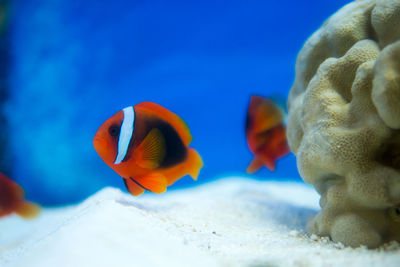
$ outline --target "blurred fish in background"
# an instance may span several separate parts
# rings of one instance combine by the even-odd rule
[[[36,204],[29,202],[24,199],[24,190],[16,183],[6,176],[0,172],[0,218],[15,213],[24,218],[29,219],[36,217],[40,211],[40,207]]]
[[[286,134],[285,116],[286,116],[284,107],[280,106],[271,99],[266,98],[259,96],[252,96],[250,99],[250,103],[248,108],[246,120],[246,135],[249,148],[254,155],[254,159],[247,168],[247,173],[253,173],[259,170],[263,166],[267,167],[270,171],[275,171],[275,162],[279,159],[287,155],[290,151],[287,141]]]
[[[330,14],[348,1],[311,1],[306,5],[300,2],[242,1],[177,1],[136,1],[116,0],[111,2],[90,0],[15,0],[0,2],[9,4],[7,38],[1,37],[0,100],[1,109],[0,120],[0,171],[13,178],[25,189],[27,198],[44,205],[60,205],[80,201],[106,186],[124,187],[118,174],[99,160],[92,145],[93,134],[107,116],[135,103],[153,101],[176,113],[188,124],[195,139],[191,145],[196,148],[206,163],[200,174],[197,184],[232,175],[246,175],[246,168],[253,156],[248,149],[243,129],[248,98],[253,94],[269,95],[275,92],[287,96],[294,74],[293,66],[297,53],[304,41]],[[257,172],[257,179],[280,179],[291,177],[300,180],[296,169],[294,156],[290,154],[277,162],[277,168],[273,174],[264,168]],[[185,176],[168,189],[193,186],[190,177]],[[281,88],[272,91],[267,88]]]

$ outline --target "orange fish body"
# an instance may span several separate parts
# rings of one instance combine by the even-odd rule
[[[192,139],[189,129],[181,118],[172,112],[157,104],[150,102],[143,102],[134,106],[128,107],[118,112],[104,123],[97,131],[93,141],[94,148],[107,165],[123,177],[126,188],[131,194],[136,196],[141,194],[146,190],[156,193],[162,193],[177,180],[188,174],[196,180],[203,163],[197,151],[188,147]]]
[[[276,104],[272,100],[258,96],[252,96],[248,110],[246,122],[246,134],[249,148],[255,157],[247,169],[247,173],[253,173],[263,166],[266,166],[269,170],[274,170],[276,161],[290,152],[287,142],[286,135],[286,128],[284,124],[284,111]]]
[[[0,217],[11,215],[12,213],[16,213],[20,216],[24,218],[32,218],[37,216],[41,208],[36,204],[25,201],[24,196],[24,191],[19,185],[3,174],[0,173]]]

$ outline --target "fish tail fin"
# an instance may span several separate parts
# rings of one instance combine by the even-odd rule
[[[247,173],[250,174],[251,174],[259,170],[264,164],[263,160],[262,162],[258,157],[255,157],[249,165],[247,169]]]
[[[41,209],[39,205],[27,201],[23,201],[17,206],[16,211],[16,213],[23,218],[27,219],[31,219],[37,217],[40,212]]]
[[[192,180],[197,180],[198,174],[199,176],[200,171],[203,166],[203,162],[201,157],[198,152],[194,149],[193,148],[189,148],[188,151],[188,164],[189,172],[188,174],[194,179]]]

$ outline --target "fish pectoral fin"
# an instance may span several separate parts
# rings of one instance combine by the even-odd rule
[[[255,172],[261,168],[264,164],[262,160],[257,157],[255,157],[248,167],[247,169],[247,173],[251,174]]]
[[[254,136],[254,146],[256,150],[263,146],[267,141],[268,143],[268,138],[269,140],[271,136],[270,132],[272,131],[268,130]]]
[[[26,219],[31,219],[37,217],[40,212],[41,209],[39,205],[26,201],[21,201],[17,206],[15,212],[20,216]]]
[[[145,169],[154,169],[158,167],[164,159],[166,154],[166,145],[164,137],[159,129],[153,128],[148,134],[136,150],[138,154],[136,161],[137,165]]]
[[[145,189],[158,194],[165,192],[168,184],[167,185],[167,180],[165,176],[159,173],[152,173],[147,175],[135,178],[134,177],[134,181]]]
[[[138,196],[145,192],[145,189],[142,187],[141,187],[129,178],[123,178],[123,181],[128,192],[134,196]]]

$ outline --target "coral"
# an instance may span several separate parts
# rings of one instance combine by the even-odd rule
[[[330,236],[333,241],[354,247],[364,245],[373,248],[394,240],[400,241],[400,0],[357,0],[345,6],[332,16],[306,41],[297,58],[295,80],[290,92],[288,102],[289,112],[287,134],[290,148],[295,153],[300,174],[305,182],[312,184],[321,196],[320,203],[322,210],[308,221],[308,232],[322,236]]]

